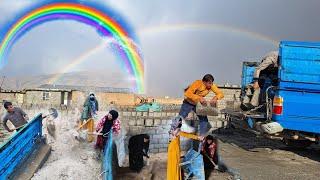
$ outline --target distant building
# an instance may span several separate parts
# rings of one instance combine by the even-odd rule
[[[88,96],[89,92],[94,92],[99,102],[100,109],[103,109],[107,107],[111,104],[121,106],[133,106],[144,102],[154,102],[165,105],[178,105],[182,104],[183,97],[179,98],[163,97],[145,97],[139,96],[133,93],[130,89],[126,88],[95,87],[79,86],[57,85],[52,85],[47,84],[39,86],[38,88],[33,88],[21,90],[0,90],[0,97],[1,103],[4,101],[10,101],[18,105],[24,105],[29,106],[36,105],[51,106],[56,107],[60,106],[75,107],[81,107]],[[223,86],[219,86],[224,93],[225,97],[220,103],[222,107],[226,106],[226,102],[232,102],[240,97],[240,90],[239,86],[230,85],[227,87]],[[207,96],[209,98],[215,95],[211,93]]]
[[[0,99],[3,100],[10,101],[16,104],[22,105],[39,105],[62,106],[82,106],[89,93],[90,92],[94,92],[99,102],[101,108],[102,108],[110,104],[123,105],[134,105],[136,100],[136,95],[132,93],[130,89],[126,88],[95,87],[79,86],[57,85],[52,85],[46,84],[40,86],[36,88],[25,89],[20,91],[2,90],[0,93]]]

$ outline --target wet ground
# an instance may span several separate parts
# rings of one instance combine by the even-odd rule
[[[318,145],[314,145],[305,149],[296,149],[287,147],[279,141],[266,139],[262,137],[257,137],[250,133],[239,130],[223,130],[217,135],[221,141],[220,142],[220,155],[228,166],[236,170],[241,175],[241,179],[250,180],[292,180],[296,180],[319,179],[320,175],[320,148]]]

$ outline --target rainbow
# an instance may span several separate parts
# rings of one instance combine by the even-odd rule
[[[274,47],[278,47],[279,41],[267,35],[241,28],[232,26],[228,26],[223,24],[204,24],[193,22],[188,23],[168,24],[162,24],[154,26],[147,27],[141,28],[143,29],[138,29],[137,33],[138,33],[140,37],[150,36],[154,36],[162,33],[164,34],[169,32],[184,31],[193,31],[193,30],[197,31],[224,32],[241,36],[241,37],[245,37],[270,44]],[[99,45],[83,53],[78,57],[73,60],[70,64],[66,66],[57,74],[51,78],[48,82],[49,84],[53,84],[57,82],[62,77],[64,73],[66,73],[70,71],[78,65],[88,60],[88,56],[89,57],[97,53],[105,48],[105,43]]]
[[[138,30],[140,37],[142,36],[155,35],[161,33],[165,33],[177,31],[187,31],[198,30],[202,31],[219,32],[225,32],[227,33],[239,35],[243,37],[248,37],[257,40],[272,44],[275,48],[279,46],[279,41],[267,35],[241,28],[233,26],[230,26],[222,24],[215,24],[193,23],[179,23],[177,24],[162,24],[154,26],[146,27],[142,29]]]
[[[45,4],[31,9],[21,17],[14,20],[7,29],[3,30],[1,41],[0,48],[0,69],[6,64],[9,51],[17,40],[30,29],[38,25],[48,21],[65,19],[70,20],[75,20],[87,24],[96,28],[103,37],[111,37],[117,41],[117,42],[112,45],[118,49],[117,53],[124,63],[127,71],[135,80],[135,86],[137,86],[133,89],[139,93],[144,93],[144,65],[141,54],[138,49],[139,49],[134,42],[134,36],[130,31],[128,25],[118,20],[119,16],[116,17],[118,21],[113,19],[114,13],[112,13],[110,9],[99,10],[100,7],[95,8],[95,4],[69,2],[69,3],[60,2],[56,3]]]

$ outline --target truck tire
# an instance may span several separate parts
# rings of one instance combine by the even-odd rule
[[[300,149],[302,149],[306,148],[312,144],[313,144],[313,142],[308,140],[298,140],[288,139],[284,139],[283,142],[289,147]]]

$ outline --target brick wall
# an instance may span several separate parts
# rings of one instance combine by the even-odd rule
[[[127,128],[127,137],[126,144],[130,137],[134,135],[147,133],[151,136],[150,148],[150,152],[152,153],[167,152],[169,137],[168,131],[169,131],[172,118],[178,115],[178,112],[145,112],[125,111],[121,111],[121,121],[123,125]],[[225,126],[226,122],[222,119],[212,116],[208,116],[209,122],[212,129],[211,130],[219,128]],[[187,150],[188,146],[188,140],[182,137],[181,146],[182,150]],[[197,119],[194,113],[191,113],[189,119]]]
[[[29,104],[46,105],[60,105],[61,103],[61,92],[50,92],[50,95],[48,100],[43,100],[43,92],[41,91],[27,91],[25,95],[24,102],[24,104]]]
[[[14,103],[17,104],[21,104],[23,103],[24,95],[23,93],[13,93],[1,92],[0,95],[1,104],[3,100],[9,101]]]

